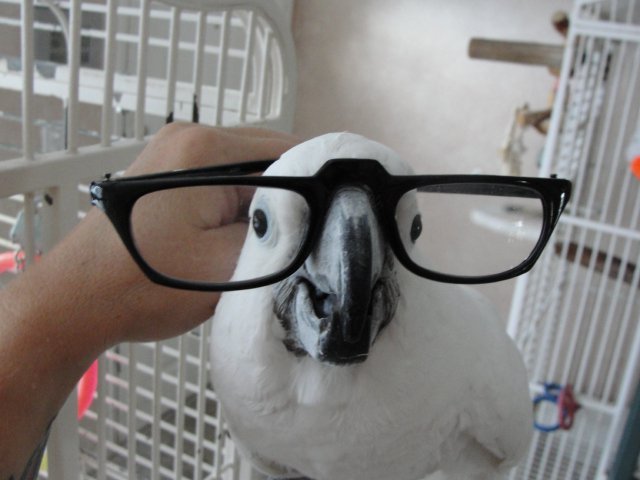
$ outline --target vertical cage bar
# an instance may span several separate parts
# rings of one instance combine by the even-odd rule
[[[145,134],[145,109],[146,91],[147,69],[148,40],[149,32],[150,0],[141,0],[140,11],[140,17],[138,39],[137,68],[137,91],[134,133],[136,139],[142,141]]]
[[[240,458],[238,454],[237,450],[234,446],[233,451],[233,458],[232,462],[233,466],[233,480],[240,480],[240,476],[241,466]]]
[[[177,63],[179,48],[180,24],[180,20],[181,10],[176,7],[172,7],[170,31],[169,60],[167,66],[167,98],[165,118],[168,118],[174,111],[176,85]]]
[[[35,260],[36,252],[35,227],[36,209],[36,204],[35,195],[31,192],[25,192],[23,196],[23,215],[24,235],[23,242],[21,245],[24,255],[25,265],[29,266],[33,264]]]
[[[186,372],[186,355],[187,343],[185,339],[186,334],[179,337],[178,348],[179,355],[178,360],[177,389],[176,429],[176,448],[175,467],[177,478],[183,478],[183,472],[184,437],[186,388],[187,379]]]
[[[201,453],[197,458],[195,478],[202,478],[202,467],[204,455],[204,437],[206,406],[206,387],[207,381],[206,377],[207,369],[206,363],[207,353],[207,347],[209,339],[211,327],[211,322],[206,322],[200,327],[199,350],[199,357],[202,361],[198,368],[198,399],[197,403],[198,407],[196,425],[196,451]]]
[[[260,56],[262,60],[262,66],[260,71],[258,88],[257,103],[258,108],[257,115],[260,120],[264,119],[266,107],[266,90],[267,74],[269,67],[269,52],[272,47],[273,36],[271,31],[269,28],[265,34],[265,38],[262,46],[262,50]]]
[[[128,400],[127,408],[128,434],[127,442],[128,456],[127,462],[128,474],[129,479],[137,478],[136,469],[136,443],[137,423],[136,412],[137,408],[136,396],[137,376],[136,371],[137,357],[134,344],[129,343],[128,346]]]
[[[240,91],[241,95],[239,109],[239,123],[242,124],[246,122],[249,82],[249,76],[251,69],[251,63],[253,60],[254,40],[255,34],[255,15],[254,11],[249,11],[248,15],[247,36],[244,53],[244,58]]]
[[[32,104],[34,85],[33,72],[34,74],[34,59],[33,0],[22,0],[21,7],[21,65],[23,74],[21,102],[22,110],[22,143],[23,157],[28,160],[34,160],[34,139],[32,134],[33,116],[33,108]]]
[[[78,108],[79,86],[80,60],[81,38],[81,18],[82,14],[81,9],[80,0],[72,0],[70,7],[69,41],[67,46],[68,56],[69,81],[66,108],[66,121],[67,149],[69,153],[77,153],[78,141]]]
[[[108,147],[111,143],[113,113],[112,109],[115,66],[116,46],[117,8],[116,0],[108,0],[106,15],[106,37],[104,57],[104,85],[103,100],[101,116],[101,146]]]
[[[225,93],[225,75],[227,60],[228,39],[230,24],[230,20],[232,13],[229,9],[222,12],[222,19],[220,37],[219,55],[217,65],[217,74],[216,83],[217,89],[216,110],[215,125],[223,125],[223,120]]]
[[[107,409],[106,400],[108,385],[106,380],[107,362],[104,354],[98,358],[98,393],[96,410],[97,412],[97,435],[98,441],[97,464],[97,480],[106,480],[107,452],[106,424],[107,416]]]
[[[535,456],[536,452],[535,448],[530,448],[526,461],[526,463],[521,461],[522,466],[524,463],[524,467],[521,467],[523,471],[522,477],[528,479],[533,478],[532,473],[533,466],[535,462]],[[540,435],[538,431],[534,431],[532,440],[531,445],[534,446],[538,444]]]
[[[34,145],[35,139],[32,132],[33,118],[33,107],[32,103],[34,90],[34,44],[33,19],[34,13],[32,0],[23,0],[21,4],[21,60],[23,73],[21,102],[22,114],[22,151],[24,159],[34,161]],[[35,212],[34,193],[26,192],[23,199],[24,211],[24,243],[22,247],[24,252],[26,265],[31,265],[35,257],[35,231],[34,226]]]
[[[546,141],[539,173],[543,177],[547,177],[551,174],[552,162],[556,155],[556,148],[560,131],[559,127],[563,119],[564,106],[567,100],[568,88],[560,88],[555,97]],[[572,68],[574,56],[576,52],[576,36],[570,28],[567,38],[561,69],[560,78],[558,79],[559,85],[566,85],[572,73]],[[576,18],[579,9],[573,8],[572,18]]]
[[[160,441],[162,404],[161,406],[162,392],[162,342],[157,342],[154,344],[153,365],[153,401],[152,405],[153,411],[153,420],[150,426],[151,430],[152,443],[151,450],[151,460],[152,464],[151,473],[151,478],[156,479],[160,478],[159,472],[160,470],[160,453],[161,445]]]
[[[194,103],[195,101],[194,110],[202,101],[201,93],[202,87],[202,75],[204,59],[204,50],[206,35],[206,29],[207,13],[201,10],[198,14],[198,19],[196,37],[196,48],[194,58],[193,80],[194,86]],[[198,120],[194,118],[193,121]]]
[[[569,466],[572,473],[580,468],[580,441],[584,441],[585,438],[591,437],[589,443],[588,449],[589,453],[586,458],[593,458],[597,453],[593,452],[593,447],[595,447],[596,435],[593,434],[593,431],[589,432],[587,422],[578,423],[578,429],[574,436],[574,443],[570,459]],[[582,465],[582,469],[580,477],[580,480],[588,480],[589,465]],[[596,416],[597,422],[593,421],[592,424],[597,425],[602,422],[603,414],[597,414]],[[561,462],[557,462],[557,466],[561,464]]]
[[[526,273],[518,278],[516,281],[510,307],[510,312],[508,317],[507,332],[514,340],[520,327],[520,323],[522,316],[522,307],[525,297],[527,284],[529,280],[530,273]]]
[[[225,442],[224,425],[223,415],[222,408],[220,404],[218,404],[217,416],[218,418],[218,428],[216,433],[218,440],[216,444],[216,448],[214,457],[215,473],[215,479],[217,480],[222,478],[222,470],[224,457],[223,456],[223,450]]]
[[[554,271],[550,265],[552,258],[551,252],[547,252],[541,259],[542,263],[537,267],[537,271],[527,279],[524,288],[529,287],[538,294],[528,295],[523,301],[525,317],[522,325],[528,325],[528,339],[524,353],[530,372],[537,372],[532,375],[532,379],[538,380],[543,377],[544,363],[540,361],[547,352],[550,347],[556,326],[550,319],[552,315],[552,310],[558,307],[555,297],[543,294],[553,282],[553,279],[557,279],[558,272]],[[544,304],[544,308],[539,307]]]

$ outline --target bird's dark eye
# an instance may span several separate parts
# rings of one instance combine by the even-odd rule
[[[252,219],[252,226],[257,236],[260,238],[264,237],[268,229],[268,222],[266,213],[261,209],[256,209],[253,214]]]
[[[414,218],[412,222],[410,234],[411,241],[414,243],[418,239],[421,234],[422,230],[422,224],[421,217],[418,213]]]

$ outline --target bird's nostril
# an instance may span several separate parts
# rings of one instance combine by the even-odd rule
[[[335,295],[324,292],[316,288],[312,285],[310,285],[311,297],[312,302],[314,311],[318,318],[326,318],[330,316],[333,311],[334,306],[335,302]]]

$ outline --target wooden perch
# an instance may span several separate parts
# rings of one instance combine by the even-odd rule
[[[558,69],[561,67],[564,47],[560,45],[537,43],[495,40],[480,38],[472,38],[469,44],[469,49],[468,53],[471,58],[509,62],[532,65],[539,65],[546,66],[553,69]]]
[[[517,110],[517,122],[522,127],[532,126],[539,132],[544,135],[546,135],[548,127],[547,122],[551,116],[553,110],[549,109],[536,111],[532,111],[525,107]]]

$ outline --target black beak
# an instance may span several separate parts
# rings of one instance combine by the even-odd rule
[[[322,236],[303,268],[293,277],[284,282],[290,288],[278,288],[279,291],[289,290],[290,313],[285,324],[296,338],[288,341],[320,361],[337,364],[347,364],[364,361],[367,357],[371,346],[381,328],[387,323],[395,311],[397,300],[397,287],[391,273],[391,255],[388,251],[368,193],[360,188],[350,187],[338,191],[333,200],[324,225]]]

